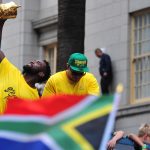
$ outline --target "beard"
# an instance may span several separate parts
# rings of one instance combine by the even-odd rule
[[[28,65],[24,65],[23,68],[23,72],[21,73],[25,74],[23,73],[30,74],[34,74],[38,73],[38,70],[33,68],[33,67],[27,64]]]

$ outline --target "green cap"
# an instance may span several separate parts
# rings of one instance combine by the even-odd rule
[[[73,71],[82,72],[88,72],[89,68],[88,70],[87,64],[87,60],[86,56],[80,53],[72,53],[74,54],[70,55],[70,57],[68,61],[68,63],[70,66],[70,67]]]

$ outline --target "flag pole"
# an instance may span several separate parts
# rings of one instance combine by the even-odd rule
[[[108,122],[107,122],[105,130],[103,136],[101,144],[99,147],[99,150],[107,150],[107,142],[109,141],[110,137],[111,134],[114,127],[115,119],[117,112],[121,97],[121,94],[123,90],[123,88],[122,84],[118,84],[117,88],[116,89],[116,93],[115,93],[112,111],[109,116],[108,118]]]

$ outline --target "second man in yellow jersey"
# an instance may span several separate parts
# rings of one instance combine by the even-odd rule
[[[80,53],[75,53],[70,56],[70,57],[67,64],[67,69],[63,71],[57,73],[51,76],[48,80],[45,86],[42,97],[46,96],[60,94],[64,94],[81,95],[98,95],[100,94],[99,90],[99,86],[97,81],[93,74],[89,73],[88,74],[87,60],[86,56]]]

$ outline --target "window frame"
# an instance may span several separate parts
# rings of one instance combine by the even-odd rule
[[[57,43],[52,43],[54,44],[50,44],[43,46],[44,59],[48,61],[50,64],[51,70],[51,74],[52,74],[56,73],[57,61]],[[51,62],[50,57],[50,51],[49,53],[50,49],[54,50],[53,51],[54,56],[52,56],[53,58],[53,62]]]
[[[136,103],[141,103],[146,102],[150,100],[150,95],[147,96],[149,97],[142,97],[141,95],[141,98],[136,98],[135,89],[136,83],[135,85],[136,74],[135,76],[136,71],[135,66],[136,61],[138,61],[139,59],[139,63],[140,62],[140,58],[142,62],[147,56],[148,60],[150,56],[150,52],[144,53],[145,54],[141,53],[140,55],[136,55],[136,57],[134,53],[135,51],[135,42],[136,44],[134,36],[135,32],[134,33],[135,29],[135,17],[140,16],[142,16],[142,27],[141,29],[143,30],[145,28],[144,19],[143,20],[145,14],[150,13],[150,8],[137,12],[135,12],[131,14],[131,33],[130,35],[131,39],[130,46],[131,50],[130,55],[131,56],[130,61],[130,67],[131,65],[130,74],[130,102],[131,104]],[[140,82],[140,86],[142,87],[142,82]],[[142,72],[143,71],[142,67],[140,71]],[[143,43],[142,38],[140,42]],[[150,24],[148,25],[149,27],[150,25]],[[141,91],[140,91],[141,93],[143,92]],[[149,82],[148,83],[149,85]]]

